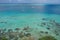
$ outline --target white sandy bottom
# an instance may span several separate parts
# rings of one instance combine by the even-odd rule
[[[60,17],[60,15],[52,14],[49,15],[49,14],[17,14],[17,15],[11,15],[9,16],[7,15],[7,16],[2,16],[0,17],[0,22],[2,21],[2,22],[7,22],[7,23],[0,23],[0,28],[15,29],[15,28],[22,28],[27,26],[29,26],[29,27],[33,28],[33,31],[31,31],[32,35],[34,35],[34,37],[39,37],[38,33],[39,34],[39,31],[48,31],[49,32],[49,35],[55,36],[59,40],[60,39],[59,37],[60,37],[60,35],[59,36],[56,36],[56,34],[54,34],[52,30],[54,30],[54,29],[52,29],[53,27],[51,27],[51,30],[48,30],[46,29],[47,27],[41,27],[37,25],[40,24],[41,22],[44,22],[44,21],[42,21],[42,18],[48,18],[46,20],[49,20],[52,19],[55,20],[60,23],[60,18],[59,17]],[[43,34],[43,35],[46,35],[46,34]],[[54,27],[55,28],[55,27]]]

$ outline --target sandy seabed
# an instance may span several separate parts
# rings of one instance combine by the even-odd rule
[[[30,40],[34,40],[35,39],[35,40],[38,40],[38,38],[44,37],[43,36],[52,36],[55,37],[56,39],[59,40],[60,38],[59,38],[60,37],[60,18],[59,17],[60,17],[60,15],[57,15],[57,14],[44,14],[43,12],[42,14],[33,14],[31,13],[31,14],[25,14],[23,13],[23,14],[16,14],[15,16],[13,13],[12,15],[2,15],[0,16],[0,30],[1,31],[0,34],[2,37],[3,35],[1,35],[1,34],[7,33],[8,36],[8,40],[10,37],[9,37],[9,31],[11,33],[12,36],[14,34],[17,35],[18,34],[19,35],[20,33],[23,33],[21,35],[23,34],[23,35],[26,35],[26,36],[29,35],[32,36],[32,39],[30,39]],[[21,39],[21,38],[19,39],[19,37],[18,37],[18,40],[23,40],[23,39]],[[11,40],[15,40],[13,37]],[[2,31],[3,30],[5,29],[6,31]],[[3,33],[3,32],[5,32]],[[7,36],[5,35],[7,37]],[[33,39],[33,38],[35,38]],[[17,36],[16,36],[17,37]],[[28,40],[29,40],[29,39]]]

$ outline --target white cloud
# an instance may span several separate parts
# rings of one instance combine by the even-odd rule
[[[9,0],[9,2],[12,2],[12,0]]]
[[[19,2],[23,0],[17,0]]]
[[[60,4],[60,0],[48,0],[48,4]]]
[[[33,3],[47,3],[47,0],[32,0]]]
[[[0,0],[0,3],[39,3],[43,4],[41,3],[46,4],[44,3],[49,4],[60,4],[60,0]]]

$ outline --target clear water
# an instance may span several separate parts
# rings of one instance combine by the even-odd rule
[[[43,22],[46,22],[48,24],[50,22],[52,21],[50,20],[54,20],[58,23],[60,23],[60,17],[59,19],[60,15],[59,12],[60,14],[60,9],[59,5],[39,5],[35,4],[37,5],[33,4],[18,4],[14,5],[13,3],[13,5],[11,4],[7,5],[9,4],[0,4],[0,29],[4,29],[4,28],[8,29],[12,29],[15,30],[13,29],[18,28],[23,29],[23,28],[28,26],[34,30],[32,32],[31,30],[31,35],[32,33],[35,38],[36,36],[39,37],[38,33],[40,32],[38,31],[44,31],[45,33],[45,31],[49,32],[49,35],[51,35],[55,37],[59,40],[60,38],[59,39],[60,35],[60,31],[58,31],[59,35],[57,36],[54,31],[57,30],[59,30],[60,29],[60,25],[59,28],[56,26],[51,26],[50,29],[52,30],[48,30],[47,27],[47,26],[42,27],[39,25]],[[47,18],[45,20],[41,20],[44,18]],[[44,33],[41,35],[46,35],[48,34],[44,34]]]

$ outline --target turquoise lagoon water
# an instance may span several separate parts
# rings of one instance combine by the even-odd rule
[[[26,4],[28,5],[23,4],[25,5],[21,4],[20,5],[16,5],[12,4],[14,5],[10,4],[11,5],[5,4],[0,4],[0,29],[5,29],[3,28],[10,29],[21,28],[22,29],[24,27],[30,26],[28,27],[33,28],[34,31],[31,31],[32,35],[33,33],[35,37],[38,36],[39,31],[48,31],[49,33],[49,35],[51,35],[55,37],[59,40],[60,38],[59,39],[60,35],[60,31],[58,31],[59,35],[57,37],[54,31],[55,30],[59,30],[60,29],[60,25],[59,28],[56,26],[51,26],[50,29],[52,30],[48,30],[47,27],[47,26],[42,27],[39,25],[43,22],[47,23],[47,25],[50,21],[51,23],[51,20],[54,20],[58,23],[60,23],[60,13],[59,15],[60,11],[59,12],[60,8],[58,5],[36,5],[38,4],[34,5],[30,4],[31,5]],[[44,18],[45,18],[45,20],[41,20]],[[48,35],[46,34],[41,34],[44,35]],[[22,5],[22,6],[21,7],[21,5]],[[36,34],[37,34],[37,35],[36,36]]]

